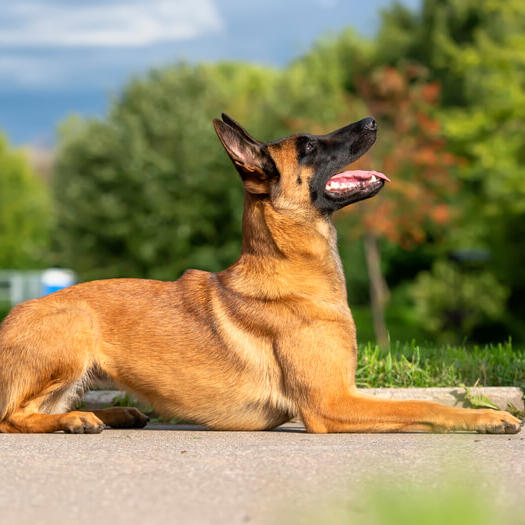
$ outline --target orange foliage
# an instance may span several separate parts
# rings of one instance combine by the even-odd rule
[[[435,105],[439,103],[439,98],[441,91],[441,86],[436,82],[431,82],[433,83],[428,83],[422,86],[422,95],[423,99],[427,104],[431,105]]]
[[[460,163],[460,159],[446,150],[446,145],[440,134],[440,124],[432,115],[432,110],[439,103],[440,86],[434,82],[430,83],[424,81],[424,69],[409,65],[403,71],[390,67],[379,68],[365,78],[360,78],[356,84],[358,90],[357,97],[366,102],[370,113],[378,120],[378,141],[370,153],[353,165],[353,169],[374,169],[383,172],[393,180],[378,196],[362,205],[350,206],[346,213],[359,214],[361,228],[387,239],[407,249],[413,245],[424,242],[431,228],[442,227],[450,222],[455,215],[448,202],[453,194],[457,192],[458,184],[450,169]]]

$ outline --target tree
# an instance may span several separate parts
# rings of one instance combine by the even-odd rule
[[[398,6],[386,11],[378,42],[378,58],[398,67],[404,60],[416,60],[428,68],[431,76],[443,86],[440,116],[444,136],[453,152],[468,160],[459,173],[463,188],[461,197],[464,209],[461,225],[450,237],[450,244],[485,248],[493,255],[488,267],[501,284],[510,289],[509,310],[515,318],[514,326],[522,328],[515,330],[509,324],[509,329],[516,336],[525,336],[520,320],[525,313],[525,278],[523,272],[514,271],[525,264],[525,245],[522,241],[523,225],[525,218],[525,154],[523,149],[525,112],[525,4],[520,0],[497,1],[455,0],[424,1],[421,11],[412,12]]]
[[[71,120],[62,127],[54,187],[58,219],[56,238],[58,254],[85,279],[127,276],[167,279],[176,279],[185,268],[194,266],[213,270],[231,260],[238,249],[238,229],[240,213],[240,187],[216,143],[210,123],[216,107],[222,107],[220,91],[204,67],[181,66],[153,71],[146,78],[133,80],[113,105],[107,119],[85,121]]]
[[[441,342],[456,342],[458,333],[468,337],[472,336],[475,329],[481,325],[492,325],[504,316],[504,306],[507,294],[507,290],[496,280],[492,273],[485,271],[463,271],[453,262],[438,259],[434,264],[431,271],[419,273],[411,285],[410,290],[417,314],[428,333]]]
[[[19,269],[27,268],[31,269],[45,266],[45,258],[49,240],[49,233],[51,222],[50,204],[46,188],[31,170],[23,153],[10,148],[5,137],[0,134],[0,268]]]

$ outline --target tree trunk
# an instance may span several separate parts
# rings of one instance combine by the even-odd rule
[[[374,328],[377,344],[382,347],[386,347],[389,343],[387,329],[385,319],[385,306],[389,299],[389,292],[387,284],[382,275],[380,264],[380,255],[377,242],[377,237],[371,233],[367,233],[364,238],[366,259],[370,286],[371,305],[373,318]]]

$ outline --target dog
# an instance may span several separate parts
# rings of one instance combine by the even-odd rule
[[[162,416],[180,418],[220,430],[270,430],[299,415],[309,433],[349,432],[474,431],[489,433],[517,433],[521,422],[507,412],[456,408],[425,401],[384,400],[358,392],[354,382],[357,359],[356,328],[348,305],[345,280],[331,217],[334,211],[377,194],[389,179],[379,172],[344,170],[366,152],[376,140],[377,124],[371,116],[325,135],[300,134],[271,142],[259,142],[225,113],[213,123],[218,136],[241,178],[244,189],[241,256],[231,267],[216,274],[190,269],[176,282],[134,279],[110,279],[79,284],[14,307],[0,327],[0,432],[36,433],[62,431],[70,433],[100,433],[106,425],[119,428],[144,427],[149,419],[135,408],[117,407],[90,412],[68,411],[93,382],[107,380],[145,400]]]

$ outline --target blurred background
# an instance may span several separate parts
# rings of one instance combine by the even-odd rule
[[[64,0],[20,0],[2,6],[0,37],[0,319],[16,301],[50,292],[70,282],[113,277],[139,277],[174,280],[188,267],[217,271],[232,263],[239,254],[242,205],[242,186],[214,133],[210,120],[226,111],[258,138],[266,141],[301,131],[322,133],[372,114],[379,122],[378,144],[359,162],[359,166],[385,172],[393,181],[377,197],[339,212],[334,216],[359,342],[418,341],[467,344],[509,341],[521,346],[525,341],[525,5],[522,0],[406,0],[401,2],[332,0],[103,0],[75,3]]]

